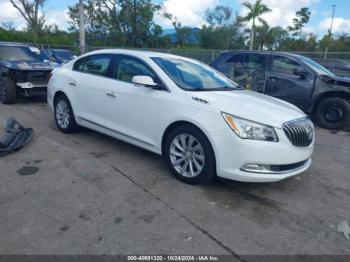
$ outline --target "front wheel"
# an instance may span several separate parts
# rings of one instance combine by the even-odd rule
[[[1,77],[0,80],[0,102],[4,104],[14,104],[17,102],[16,85],[9,77]]]
[[[349,126],[350,116],[350,104],[344,98],[338,97],[333,97],[322,100],[317,107],[315,113],[318,123],[323,127],[329,129],[343,129]]]
[[[68,99],[65,95],[61,95],[55,100],[54,107],[54,111],[56,124],[61,131],[65,133],[72,133],[76,131],[78,127],[77,123],[76,123],[74,114],[70,103]]]
[[[183,125],[185,126],[180,126],[171,131],[167,137],[164,150],[165,150],[164,155],[169,166],[176,178],[186,183],[193,184],[199,184],[209,182],[215,175],[215,158],[213,150],[209,141],[201,131],[189,125]]]

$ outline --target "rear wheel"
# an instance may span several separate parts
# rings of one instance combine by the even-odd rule
[[[65,95],[60,95],[55,101],[54,107],[54,111],[56,124],[61,131],[65,133],[71,133],[75,132],[78,128],[78,126],[75,120],[75,117],[70,103],[68,99]]]
[[[343,129],[349,126],[350,116],[350,104],[344,98],[338,97],[333,97],[322,100],[316,108],[316,117],[320,125],[325,128],[332,129]]]
[[[197,184],[209,182],[215,175],[215,156],[209,141],[201,131],[189,125],[183,125],[185,126],[180,126],[171,131],[166,139],[164,155],[169,166],[176,178],[186,183],[193,184]]]
[[[1,78],[0,79],[0,102],[4,104],[13,104],[17,102],[16,87],[15,83],[8,77],[3,77]]]

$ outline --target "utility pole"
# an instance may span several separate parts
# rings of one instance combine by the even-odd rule
[[[84,4],[83,0],[79,0],[79,40],[80,50],[80,54],[84,54],[85,52],[85,30],[84,13]]]
[[[331,23],[329,31],[329,36],[326,42],[326,46],[324,55],[324,59],[327,59],[328,47],[328,45],[331,39],[332,35],[333,19],[334,19],[335,11],[335,7],[337,6],[333,5],[330,5],[333,7],[333,11],[332,16]]]
[[[134,13],[134,20],[133,18],[134,22],[133,39],[134,48],[138,47],[137,46],[137,23],[136,25],[137,21],[137,0],[134,0],[134,11],[133,9]]]

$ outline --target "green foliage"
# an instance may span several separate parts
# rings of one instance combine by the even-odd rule
[[[292,32],[292,35],[295,36],[299,36],[301,39],[302,35],[302,30],[303,28],[309,21],[311,13],[307,7],[303,7],[298,11],[296,12],[296,16],[293,20],[293,26],[288,26],[287,29]]]
[[[27,24],[27,31],[32,34],[32,37],[35,41],[41,35],[42,35],[45,25],[45,17],[42,13],[43,6],[46,0],[10,0],[13,6],[20,14],[23,17]]]
[[[311,13],[306,6],[296,12],[296,16],[293,20],[293,25],[285,29],[279,26],[271,27],[260,16],[271,11],[261,0],[257,0],[254,4],[242,3],[248,10],[246,17],[241,17],[229,7],[220,5],[206,11],[204,17],[207,22],[198,33],[199,44],[188,44],[188,36],[193,33],[192,28],[184,26],[178,18],[169,13],[163,13],[164,17],[170,20],[177,34],[176,49],[215,49],[219,50],[230,49],[247,49],[248,47],[261,50],[270,50],[307,52],[324,51],[327,44],[329,51],[350,51],[350,37],[347,33],[335,36],[328,33],[319,40],[314,34],[305,34],[301,31],[309,21]],[[143,48],[167,48],[172,47],[168,36],[164,36],[162,28],[154,22],[154,13],[161,11],[161,6],[150,0],[85,0],[84,3],[87,44],[90,50],[98,46],[136,47]],[[11,0],[17,7],[19,14],[23,16],[27,23],[26,29],[22,31],[16,30],[14,23],[3,21],[0,26],[0,41],[29,42],[56,46],[61,45],[78,46],[78,28],[79,16],[77,3],[69,7],[70,27],[68,32],[61,30],[55,25],[44,25],[45,17],[42,11],[46,0]],[[249,21],[253,22],[251,29],[246,29],[243,24]]]
[[[253,49],[255,32],[255,22],[257,19],[260,23],[264,24],[265,23],[266,25],[266,21],[261,18],[262,15],[271,12],[271,9],[266,6],[266,5],[262,3],[262,0],[255,0],[257,1],[253,4],[252,4],[248,2],[244,2],[242,5],[248,9],[248,14],[242,20],[247,22],[252,21],[252,25],[250,35],[250,50],[252,50]]]
[[[210,49],[242,49],[245,47],[243,34],[240,30],[242,26],[241,18],[236,14],[234,14],[232,9],[228,7],[218,5],[212,9],[205,12],[205,18],[209,25],[203,25],[199,34],[201,41],[202,47]]]
[[[160,5],[155,4],[150,0],[87,0],[84,7],[85,13],[86,30],[87,44],[97,46],[97,45],[104,46],[109,45],[122,46],[145,47],[154,46],[157,39],[163,46],[167,39],[162,37],[162,30],[160,26],[154,23],[153,19],[154,13],[160,9]],[[78,4],[69,7],[69,16],[71,19],[71,31],[77,32],[79,20]]]
[[[18,31],[14,29],[11,29],[0,27],[0,41],[21,42],[38,43],[42,44],[61,45],[73,45],[75,41],[75,35],[71,33],[68,33],[64,31],[58,30],[57,26],[52,26],[50,27],[46,27],[39,38],[35,38],[31,32],[25,31]]]

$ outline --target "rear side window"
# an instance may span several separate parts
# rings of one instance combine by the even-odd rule
[[[135,76],[141,75],[146,76],[150,76],[157,83],[155,74],[145,65],[145,64],[138,60],[131,57],[120,57],[118,65],[114,74],[114,78],[115,78],[122,81],[128,82],[132,82],[132,78]]]
[[[281,56],[273,56],[273,64],[272,69],[274,72],[286,74],[293,75],[293,70],[297,68],[301,68],[300,64],[293,60],[287,57]]]
[[[91,74],[103,76],[107,76],[108,74],[108,70],[111,63],[112,57],[111,55],[92,55],[78,60],[74,65],[73,70]]]
[[[262,91],[264,87],[265,81],[265,71],[267,62],[265,54],[249,53],[239,53],[234,55],[227,59],[225,63],[226,68],[226,75],[233,80],[246,89],[257,91]]]

